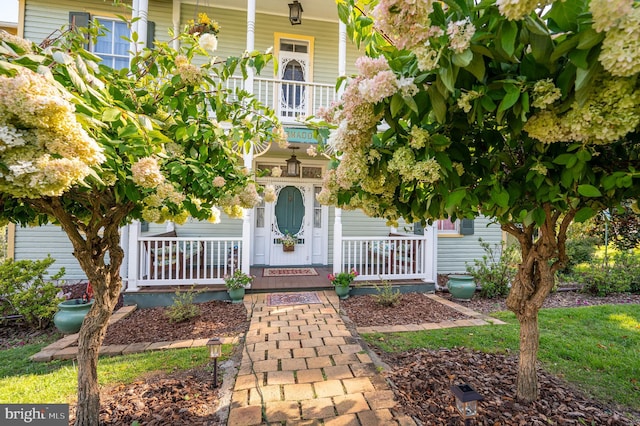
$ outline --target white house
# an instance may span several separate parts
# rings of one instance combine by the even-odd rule
[[[311,114],[336,99],[335,84],[338,77],[355,72],[356,47],[348,41],[345,26],[339,22],[334,0],[258,0],[133,0],[131,13],[141,19],[135,25],[141,40],[169,40],[168,29],[178,30],[203,12],[220,24],[218,56],[237,55],[246,50],[273,48],[278,71],[272,64],[260,75],[251,75],[244,81],[240,76],[233,82],[252,92],[263,102],[277,110],[287,132],[290,148],[285,149],[272,145],[256,146],[245,157],[245,165],[253,169],[269,170],[279,165],[285,172],[281,176],[260,178],[259,183],[275,185],[278,200],[247,211],[243,220],[222,219],[220,224],[192,221],[180,226],[136,223],[123,229],[121,241],[128,254],[122,273],[129,293],[148,286],[184,284],[221,284],[223,276],[236,268],[279,266],[323,266],[339,271],[355,268],[361,273],[361,279],[417,280],[434,284],[438,273],[465,272],[465,263],[483,255],[478,239],[497,244],[503,237],[500,228],[485,218],[458,222],[441,221],[424,229],[407,224],[396,229],[387,227],[384,219],[370,218],[358,211],[345,211],[321,205],[314,199],[321,186],[321,178],[327,167],[326,158],[307,156],[306,149],[315,143],[310,132],[297,119]],[[128,60],[128,44],[119,38],[129,30],[116,16],[124,11],[103,0],[20,0],[18,34],[37,43],[69,24],[88,25],[93,18],[112,31],[90,48],[115,68]],[[82,280],[84,275],[72,255],[71,245],[59,227],[50,225],[33,228],[11,228],[8,254],[16,259],[42,258],[49,254],[57,260],[55,267],[65,266],[68,280]],[[283,251],[282,237],[287,232],[293,234],[297,242],[294,251]],[[299,20],[290,17],[290,7],[299,7],[302,14]]]

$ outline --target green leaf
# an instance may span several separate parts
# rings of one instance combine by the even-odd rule
[[[452,55],[452,60],[453,64],[459,67],[463,68],[468,66],[471,62],[473,58],[473,53],[470,48],[465,50],[465,51],[461,53],[457,53]]]
[[[506,83],[504,87],[506,94],[500,103],[498,108],[498,112],[505,111],[511,107],[516,103],[520,96],[520,91],[516,85],[510,83]]]
[[[577,212],[574,218],[574,221],[579,222],[584,222],[589,219],[595,216],[596,212],[593,208],[589,207],[584,207]]]
[[[443,97],[437,89],[433,86],[431,86],[428,91],[432,106],[433,111],[436,117],[436,120],[440,123],[444,123],[446,116],[446,110],[447,110],[445,101]]]
[[[400,93],[401,92],[396,92],[393,96],[390,103],[390,110],[392,117],[396,117],[400,111],[401,111],[404,106],[404,101]]]
[[[592,28],[588,28],[588,29],[581,31],[578,36],[578,42],[577,49],[588,50],[598,44],[603,40],[605,36],[605,32],[597,32]]]
[[[538,226],[540,226],[544,224],[546,219],[546,215],[544,209],[540,208],[536,208],[533,212],[533,219]]]
[[[543,18],[551,19],[560,31],[565,32],[569,32],[571,31],[576,32],[578,28],[577,25],[579,15],[585,11],[586,2],[583,0],[568,0],[564,1],[559,1],[554,3],[548,13],[543,16]]]
[[[484,59],[483,55],[477,53],[473,53],[473,57],[470,63],[466,66],[464,68],[477,78],[480,82],[484,79],[485,75],[485,66]]]
[[[578,37],[574,36],[566,39],[556,46],[554,50],[549,59],[550,62],[556,62],[559,58],[563,56],[573,49],[578,45],[579,41]]]
[[[561,165],[567,165],[572,158],[574,158],[574,154],[570,154],[566,153],[560,155],[553,160],[553,163]]]
[[[455,191],[449,194],[446,199],[445,209],[450,215],[453,211],[460,203],[464,198],[467,193],[467,188],[463,188]]]
[[[438,70],[438,78],[444,85],[449,92],[454,92],[455,88],[455,78],[452,70],[448,67],[439,67]]]
[[[499,207],[503,207],[504,208],[508,207],[509,203],[509,194],[507,191],[503,190],[495,190],[491,192],[491,197],[496,203]]]
[[[578,193],[583,196],[588,197],[598,197],[602,196],[602,194],[599,189],[594,186],[586,184],[583,184],[578,186]]]
[[[106,122],[113,122],[119,120],[121,116],[121,112],[119,109],[115,108],[106,108],[103,113],[102,116],[102,120]]]
[[[502,22],[502,24],[498,36],[501,48],[511,57],[515,51],[515,46],[516,38],[518,30],[516,23],[512,21],[506,20]]]
[[[419,114],[419,109],[417,104],[413,97],[409,96],[403,96],[402,100],[403,99],[405,103],[411,110],[417,114]]]

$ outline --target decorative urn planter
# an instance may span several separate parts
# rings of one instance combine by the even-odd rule
[[[448,289],[451,294],[453,299],[465,301],[469,301],[473,296],[476,289],[476,285],[473,277],[468,275],[450,275],[447,285]]]
[[[64,301],[58,304],[58,310],[54,316],[53,320],[54,324],[59,331],[65,334],[70,334],[77,333],[80,329],[83,321],[86,315],[94,304],[94,300],[93,299],[88,302],[83,302],[83,300],[79,298],[80,299],[72,299]]]
[[[335,291],[339,298],[343,300],[349,298],[350,286],[335,286]]]
[[[228,293],[232,301],[232,303],[242,303],[245,293],[245,288],[239,288],[235,289],[228,289]]]

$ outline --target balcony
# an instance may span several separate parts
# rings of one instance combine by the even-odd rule
[[[257,77],[254,78],[253,91],[254,95],[262,104],[272,108],[284,124],[291,124],[303,120],[309,116],[317,114],[318,109],[330,107],[333,102],[338,101],[338,95],[335,90],[335,85],[322,83],[303,82]],[[226,87],[234,89],[246,89],[246,81],[239,76],[235,76],[227,81]]]

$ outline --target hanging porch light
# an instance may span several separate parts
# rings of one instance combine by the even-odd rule
[[[288,3],[289,9],[289,18],[291,25],[297,25],[301,24],[301,15],[303,11],[302,5],[296,0],[294,0],[293,3]]]

